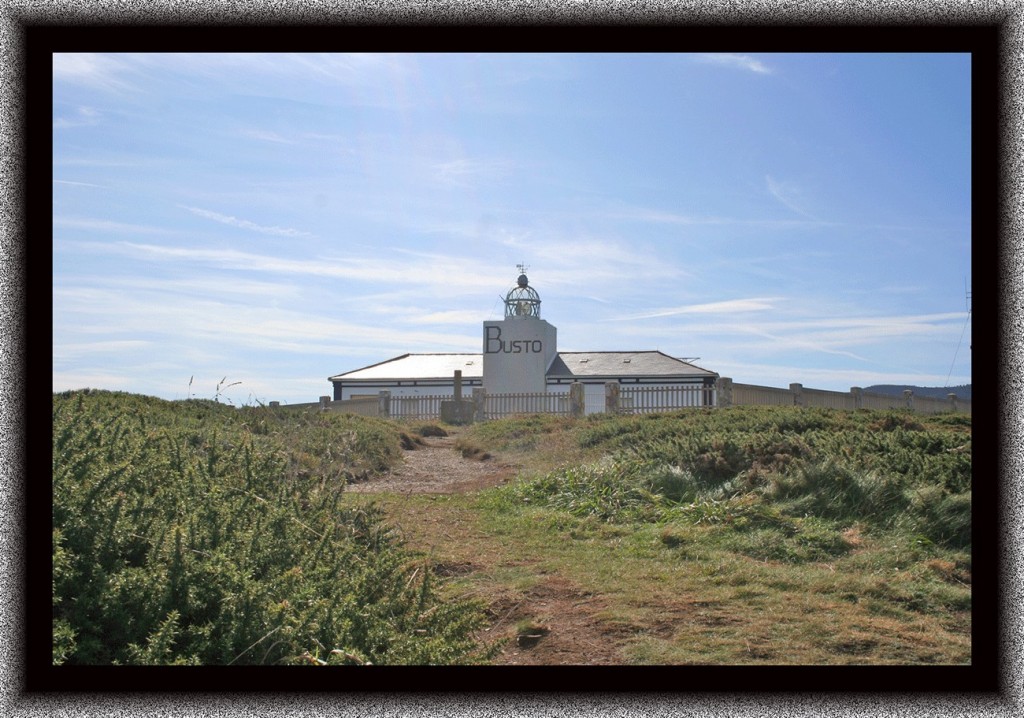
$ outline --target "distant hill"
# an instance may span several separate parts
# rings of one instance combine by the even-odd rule
[[[863,391],[887,395],[902,396],[905,389],[911,389],[915,396],[921,396],[944,399],[951,393],[955,393],[959,399],[971,400],[971,384],[946,387],[924,387],[909,385],[876,385],[865,387]]]

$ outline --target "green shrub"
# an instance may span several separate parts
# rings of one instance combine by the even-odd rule
[[[638,461],[625,458],[607,457],[601,461],[593,464],[563,468],[536,478],[511,485],[505,491],[514,503],[546,506],[566,511],[575,516],[592,516],[608,522],[625,522],[639,520],[657,520],[666,506],[694,498],[699,488],[691,474],[678,468],[651,461]]]
[[[903,529],[948,547],[969,546],[972,467],[969,422],[951,416],[925,417],[898,411],[847,411],[791,407],[733,407],[728,409],[683,411],[640,416],[591,415],[576,423],[573,431],[578,445],[591,451],[602,450],[612,457],[603,463],[556,471],[522,490],[532,503],[601,516],[610,521],[648,520],[723,521],[725,525],[787,531],[783,521],[808,517],[850,525],[857,523],[869,531]],[[540,442],[540,433],[530,434],[530,423],[517,419],[506,428],[493,421],[488,431],[497,436],[516,435],[519,442]]]
[[[827,459],[820,462],[802,465],[794,472],[773,477],[772,484],[766,491],[767,495],[783,504],[787,513],[797,516],[812,515],[824,518],[851,521],[863,521],[884,526],[906,508],[906,502],[903,492],[903,483],[899,478],[861,470],[834,459]]]
[[[933,485],[918,488],[911,494],[910,505],[913,527],[920,533],[936,543],[955,548],[967,547],[971,545],[971,535],[972,519],[970,490],[952,494],[942,487]]]
[[[254,664],[310,662],[309,656],[358,657],[361,663],[471,663],[477,656],[472,633],[484,621],[480,607],[466,601],[441,602],[426,572],[404,552],[377,508],[346,509],[340,502],[347,474],[380,469],[398,454],[398,430],[381,421],[329,414],[239,410],[209,402],[169,402],[101,392],[55,394],[53,404],[53,512],[54,662],[73,664]]]

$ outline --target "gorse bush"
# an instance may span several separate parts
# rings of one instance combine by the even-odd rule
[[[594,416],[578,423],[574,431],[580,447],[607,452],[604,459],[590,464],[559,469],[505,489],[513,503],[544,506],[611,522],[690,522],[721,526],[733,532],[733,548],[754,557],[805,560],[837,555],[848,549],[839,529],[855,524],[872,531],[904,531],[949,548],[970,548],[971,445],[969,424],[958,418],[909,416],[900,412],[858,412],[772,407],[743,407],[736,410],[699,410],[644,416]]]
[[[468,602],[440,602],[427,569],[411,560],[374,506],[356,509],[340,504],[346,479],[386,467],[399,456],[399,432],[384,422],[340,415],[232,408],[208,401],[169,402],[108,392],[70,392],[53,397],[53,581],[54,663],[88,664],[466,663],[480,655],[471,634],[484,621],[480,607]]]
[[[787,512],[796,515],[813,515],[825,518],[852,521],[868,517],[875,525],[886,525],[896,516],[902,515],[908,503],[904,495],[904,482],[895,476],[887,476],[856,469],[833,459],[828,459],[822,462],[801,465],[789,474],[777,474],[765,491],[766,496],[781,502]]]
[[[630,467],[608,460],[593,465],[575,466],[554,472],[530,482],[515,485],[509,490],[517,500],[526,503],[532,502],[563,510],[575,516],[591,516],[608,521],[637,520],[651,517],[657,512],[660,497],[652,492],[650,483],[637,480],[637,467]]]

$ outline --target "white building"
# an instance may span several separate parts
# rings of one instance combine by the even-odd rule
[[[483,322],[482,353],[410,353],[359,369],[328,377],[333,385],[333,400],[378,396],[380,391],[389,391],[392,397],[413,396],[452,396],[455,391],[455,372],[461,372],[461,389],[464,396],[470,394],[473,388],[481,387],[489,394],[524,393],[549,393],[568,394],[570,385],[576,382],[583,383],[587,414],[604,410],[606,383],[617,382],[624,389],[646,387],[682,388],[691,387],[713,388],[718,374],[657,351],[558,352],[556,328],[540,317],[540,297],[521,273],[516,284],[506,295],[504,320]]]

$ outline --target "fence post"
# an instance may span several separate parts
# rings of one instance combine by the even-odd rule
[[[914,407],[913,396],[913,391],[910,389],[906,389],[903,391],[903,395],[907,410],[908,409],[913,411]]]
[[[474,406],[473,413],[474,421],[481,422],[486,419],[485,411],[486,395],[486,390],[481,387],[474,387],[472,391],[472,399]]]
[[[720,407],[728,407],[732,406],[733,398],[733,379],[721,376],[716,379],[716,387],[717,405]]]
[[[957,395],[954,393],[949,393],[947,396],[950,402],[952,412],[958,412]]]
[[[378,416],[386,418],[390,417],[390,405],[391,393],[387,390],[380,390],[378,397]]]
[[[605,387],[605,413],[618,413],[620,409],[620,384],[617,382],[606,382]]]
[[[792,383],[789,385],[789,389],[793,394],[794,402],[794,406],[803,406],[803,392],[802,394],[803,387],[801,383]]]
[[[859,387],[851,387],[850,391],[853,398],[854,409],[863,409],[863,388]]]
[[[319,411],[326,411],[331,402],[331,396],[324,395],[319,397]]]
[[[585,411],[585,400],[584,385],[580,382],[576,381],[571,384],[569,393],[570,401],[570,414],[574,417],[580,417],[584,415]]]

